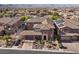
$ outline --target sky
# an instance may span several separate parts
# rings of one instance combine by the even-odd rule
[[[0,4],[79,4],[79,0],[0,0]]]

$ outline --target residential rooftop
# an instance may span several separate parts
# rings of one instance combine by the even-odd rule
[[[27,20],[27,22],[41,22],[47,19],[48,18],[42,17],[34,17],[32,18]]]
[[[43,35],[41,34],[43,33],[32,30],[25,30],[21,32],[20,35],[20,36],[31,35]]]
[[[0,23],[6,25],[4,24],[8,24],[11,25],[15,23],[19,20],[21,19],[17,17],[11,17],[13,18],[7,17],[2,17],[4,18],[0,18]]]
[[[64,22],[65,26],[66,26],[73,29],[79,29],[79,22],[73,21],[75,20],[68,19],[64,19],[65,23]]]
[[[35,24],[33,28],[36,28],[42,30],[49,30],[55,28],[53,24],[52,25],[50,24]]]

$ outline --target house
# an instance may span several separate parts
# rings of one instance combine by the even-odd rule
[[[42,34],[43,33],[32,30],[26,30],[22,31],[19,35],[19,37],[24,39],[27,40],[32,40],[37,39],[35,38],[41,39]]]
[[[35,23],[36,24],[41,24],[43,21],[48,20],[44,17],[36,17],[38,16],[32,18],[28,20],[27,21],[27,28],[28,30],[32,30]]]
[[[66,13],[64,13],[63,16],[65,19],[70,19],[74,14],[75,13],[68,12]]]
[[[23,37],[25,38],[23,39],[36,40],[34,39],[41,40],[41,39],[44,40],[42,39],[47,40],[51,40],[49,39],[53,40],[54,38],[54,27],[55,29],[54,25],[50,22],[50,20],[43,17],[36,17],[38,18],[34,18],[28,21],[27,22],[27,30],[25,30],[19,34],[19,37]],[[24,37],[24,36],[25,36],[26,37]]]
[[[5,31],[6,32],[13,33],[17,32],[19,28],[21,23],[20,18],[16,17],[11,17],[13,18],[7,17],[2,17],[4,18],[0,18],[0,26],[4,26],[3,27]]]
[[[79,40],[79,22],[73,21],[75,20],[68,19],[64,19],[62,20],[58,20],[54,22],[56,26],[59,30],[59,33],[61,37],[61,40],[67,41],[70,40],[68,41],[72,41],[75,40],[73,41]]]
[[[42,39],[47,40],[53,39],[52,40],[54,39],[54,26],[49,24],[35,24],[34,27],[35,31],[40,31],[42,34]]]
[[[0,36],[4,34],[4,27],[2,26],[0,26]]]

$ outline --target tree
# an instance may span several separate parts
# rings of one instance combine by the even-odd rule
[[[3,13],[0,13],[0,18],[2,18],[4,16]]]
[[[5,17],[9,17],[9,14],[4,14]]]
[[[55,8],[52,10],[56,11],[59,10]]]
[[[2,39],[6,41],[6,48],[10,39],[11,41],[12,37],[9,35],[4,35]]]
[[[58,16],[60,15],[56,12],[54,12],[53,14],[54,16]]]
[[[52,15],[52,12],[50,11],[48,11],[48,15]]]
[[[56,12],[54,12],[51,17],[53,19],[51,20],[56,20],[62,17]]]
[[[26,21],[32,17],[28,16],[22,16],[20,20],[22,21]]]
[[[5,44],[7,48],[8,42],[13,38],[9,35],[3,35],[5,36],[0,36],[0,40],[6,41],[5,42]]]
[[[56,20],[60,18],[59,16],[54,16],[53,14],[52,19],[52,20]]]
[[[3,38],[3,36],[0,36],[0,40],[4,39]]]
[[[60,48],[63,49],[61,48],[67,49],[67,47],[64,47],[62,43],[60,34],[60,30],[56,27],[54,31],[55,36],[54,34],[55,38],[54,39],[58,41],[59,48]]]

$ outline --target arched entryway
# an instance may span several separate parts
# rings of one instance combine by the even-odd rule
[[[47,34],[43,34],[42,36],[42,40],[48,40],[48,35]]]

